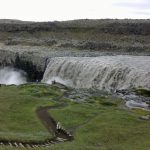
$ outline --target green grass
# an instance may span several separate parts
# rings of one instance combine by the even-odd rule
[[[150,97],[150,90],[144,89],[135,89],[134,92],[135,90],[136,94],[148,97]]]
[[[0,88],[0,139],[11,139],[16,140],[14,139],[31,140],[42,140],[51,136],[40,122],[36,115],[35,111],[36,111],[37,107],[42,106],[49,105],[47,106],[54,105],[54,103],[50,99],[57,96],[61,95],[61,93],[59,89],[47,87],[46,86],[28,85],[25,85],[21,86],[10,86],[8,87],[4,86]]]
[[[110,98],[100,97],[91,97],[85,102],[72,102],[67,99],[61,99],[56,102],[53,98],[60,96],[63,94],[59,88],[55,87],[46,86],[40,85],[25,85],[20,87],[13,86],[0,88],[0,130],[0,137],[12,139],[35,140],[40,140],[46,138],[49,134],[37,118],[35,113],[35,109],[39,106],[51,105],[55,105],[59,103],[66,103],[67,105],[62,108],[50,110],[49,113],[67,129],[73,133],[75,140],[71,142],[60,143],[53,145],[49,148],[37,148],[37,150],[79,150],[149,150],[150,146],[150,121],[142,120],[139,119],[139,116],[144,115],[149,113],[149,112],[138,110],[133,110],[131,111],[121,108],[122,102],[119,100],[111,100]],[[22,148],[11,148],[6,146],[4,147],[0,146],[0,150],[18,150],[16,149],[25,150]]]
[[[132,150],[149,150],[150,144],[149,140],[150,138],[150,121],[143,121],[139,119],[140,114],[136,112],[129,112],[125,110],[119,108],[119,101],[110,101],[105,98],[95,98],[95,102],[91,103],[91,99],[87,102],[83,103],[71,103],[66,107],[62,109],[56,110],[50,110],[51,114],[61,122],[64,127],[72,129],[75,136],[75,141],[68,143],[57,145],[51,148],[53,150],[59,150],[62,148],[65,150],[70,150],[68,149],[77,150]],[[106,103],[104,103],[104,99],[106,99]]]
[[[150,111],[148,111],[140,109],[132,109],[132,113],[133,112],[138,115],[140,116],[149,115],[150,115]]]
[[[150,107],[150,102],[147,102],[149,109]]]

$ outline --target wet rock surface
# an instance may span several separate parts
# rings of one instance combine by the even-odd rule
[[[130,109],[136,108],[138,109],[142,109],[148,111],[150,111],[150,105],[149,107],[150,97],[140,95],[136,95],[138,94],[132,90],[118,90],[113,94],[120,98],[124,100],[125,102],[125,106],[129,108]]]

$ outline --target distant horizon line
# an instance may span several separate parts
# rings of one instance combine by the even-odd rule
[[[3,20],[8,21],[6,20],[10,21],[14,21],[27,22],[62,22],[69,21],[84,20],[150,20],[150,18],[140,18],[142,19],[136,18],[99,18],[95,19],[89,18],[84,18],[80,19],[82,18],[76,19],[70,19],[66,20],[68,19],[64,20],[25,20],[17,19],[13,18],[15,19],[10,18],[12,19],[8,18],[0,18],[0,20]]]

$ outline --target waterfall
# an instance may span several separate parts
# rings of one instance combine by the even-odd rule
[[[46,83],[54,79],[59,79],[65,83],[63,84],[77,88],[96,88],[102,90],[110,91],[114,91],[117,89],[121,90],[119,89],[140,88],[138,87],[146,88],[150,88],[150,56],[102,56],[98,57],[63,57],[51,58],[49,63],[44,74],[43,80],[42,81]]]

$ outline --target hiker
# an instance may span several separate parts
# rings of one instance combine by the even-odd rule
[[[39,80],[37,78],[36,82],[38,85]]]
[[[52,84],[56,84],[56,81],[54,80],[53,79]]]

